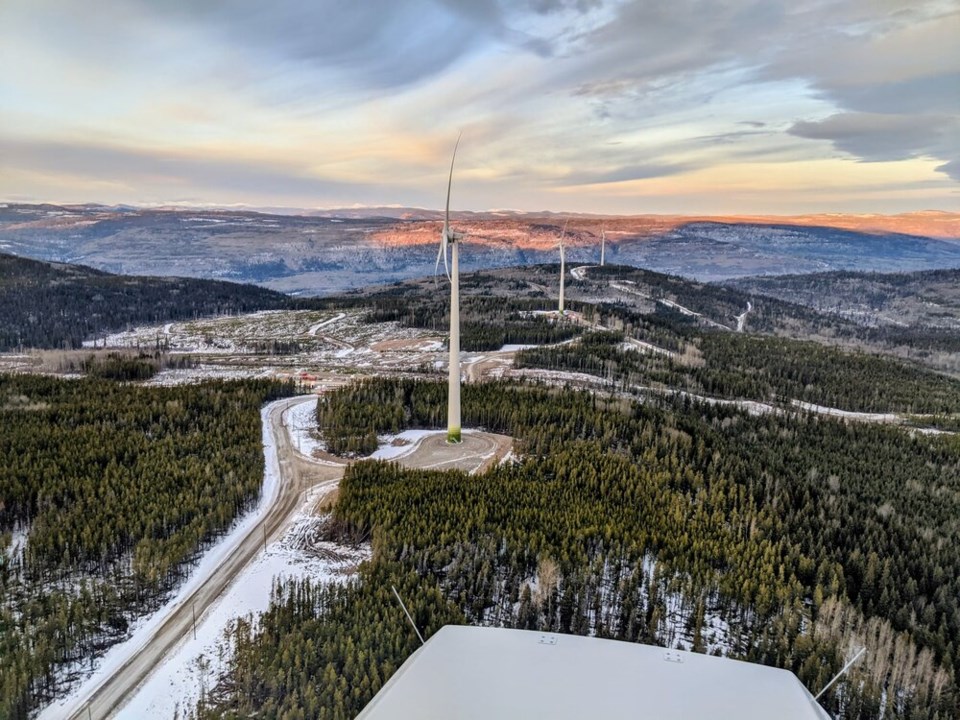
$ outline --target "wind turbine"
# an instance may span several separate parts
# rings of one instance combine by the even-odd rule
[[[559,247],[561,264],[560,265],[560,279],[559,302],[559,306],[558,310],[560,315],[564,315],[565,309],[564,293],[565,291],[565,248],[563,240],[566,232],[567,225],[567,221],[565,221],[557,246]]]
[[[435,271],[435,276],[438,271],[441,257],[444,263],[446,273],[451,285],[448,378],[449,387],[448,396],[448,422],[447,439],[448,443],[461,443],[460,379],[460,335],[459,306],[459,242],[464,236],[451,230],[449,225],[450,197],[454,164],[460,137],[459,135],[453,153],[448,181],[445,216]],[[447,249],[449,245],[451,249],[451,261],[449,266],[447,259]]]
[[[601,229],[601,248],[600,265],[602,268],[605,264],[605,231],[603,227]]]

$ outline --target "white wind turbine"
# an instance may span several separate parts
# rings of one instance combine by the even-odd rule
[[[459,242],[464,236],[449,229],[450,197],[454,164],[460,137],[458,136],[451,162],[448,184],[445,213],[440,246],[434,275],[438,272],[441,256],[444,263],[446,273],[451,285],[448,380],[449,384],[448,401],[448,421],[447,442],[452,443],[461,443],[460,374],[460,335],[459,306]],[[449,245],[451,249],[451,261],[449,266],[447,259],[447,249]]]
[[[559,247],[561,264],[560,265],[560,276],[559,305],[558,310],[560,315],[564,315],[565,309],[565,247],[563,242],[567,226],[567,221],[565,221],[557,247]]]
[[[601,248],[600,265],[602,268],[605,264],[605,231],[603,227],[601,229]]]

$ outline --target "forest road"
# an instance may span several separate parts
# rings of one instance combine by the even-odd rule
[[[195,615],[198,620],[264,546],[283,533],[300,506],[305,492],[312,488],[334,491],[350,462],[328,455],[313,460],[300,454],[294,444],[286,426],[286,413],[293,406],[310,400],[301,396],[278,401],[268,411],[270,429],[276,448],[279,467],[278,491],[266,513],[247,533],[223,562],[217,566],[199,587],[178,606],[171,613],[133,656],[85,697],[78,697],[71,709],[64,708],[75,720],[98,720],[109,717],[118,710],[174,646],[191,631]],[[396,460],[406,468],[457,469],[472,473],[481,472],[502,460],[512,450],[512,437],[465,429],[462,444],[449,445],[442,431],[423,437],[411,451]]]
[[[275,441],[280,469],[279,487],[272,504],[260,521],[255,524],[220,565],[216,567],[206,580],[171,613],[132,657],[85,698],[78,698],[69,716],[78,720],[96,720],[109,717],[137,687],[179,641],[191,631],[195,612],[198,619],[225,590],[237,575],[270,540],[281,533],[301,501],[302,493],[309,488],[328,485],[332,489],[343,475],[346,465],[321,464],[312,462],[297,453],[284,426],[284,413],[291,406],[303,401],[302,397],[277,402],[269,411],[270,431]]]

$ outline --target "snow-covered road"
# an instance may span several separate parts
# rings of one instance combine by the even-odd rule
[[[315,466],[317,471],[306,477],[293,452],[290,439],[283,422],[283,415],[290,405],[304,402],[303,398],[289,398],[271,403],[262,410],[264,451],[266,464],[264,487],[258,508],[243,518],[227,536],[205,555],[189,579],[166,605],[143,622],[128,640],[112,648],[100,662],[94,674],[67,698],[49,705],[39,716],[39,720],[57,720],[64,718],[108,717],[160,663],[163,657],[187,635],[192,633],[194,613],[200,618],[225,590],[239,571],[284,527],[308,486],[335,485],[343,471],[342,467]]]
[[[215,656],[222,631],[232,618],[266,608],[272,578],[289,570],[294,559],[284,549],[290,525],[305,522],[317,500],[336,487],[348,463],[310,457],[315,441],[305,448],[304,435],[317,398],[302,396],[272,402],[261,410],[266,473],[259,507],[240,520],[225,538],[207,552],[175,596],[157,612],[142,621],[128,640],[113,647],[99,662],[94,673],[66,698],[52,703],[39,714],[38,720],[78,719],[117,717],[134,719],[171,717],[193,705],[197,694],[223,659]],[[512,448],[511,438],[477,431],[466,431],[462,445],[447,445],[443,431],[414,431],[403,448],[381,448],[380,455],[408,467],[458,469],[477,473],[499,462]]]

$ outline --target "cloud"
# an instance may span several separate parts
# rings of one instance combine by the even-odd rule
[[[180,193],[187,191],[198,193],[216,191],[249,195],[313,197],[319,202],[333,195],[344,199],[376,197],[383,189],[367,184],[363,185],[315,176],[296,166],[266,165],[261,161],[247,161],[240,159],[204,158],[82,143],[35,141],[17,141],[0,138],[0,166],[35,172],[52,172],[93,181],[101,180],[122,183],[134,188],[147,186]]]
[[[839,113],[817,122],[796,122],[788,131],[793,135],[805,138],[831,141],[836,148],[866,161],[877,162],[921,157],[948,158],[949,162],[936,168],[957,180],[957,162],[960,158],[960,118],[946,115],[904,115],[857,113]]]
[[[954,179],[960,182],[960,160],[954,160],[937,167],[936,170],[948,175]]]
[[[654,185],[675,192],[707,171],[750,165],[750,183],[759,167],[796,184],[798,163],[823,159],[832,168],[868,161],[920,161],[888,168],[860,166],[851,176],[850,197],[865,197],[872,172],[903,173],[912,185],[931,180],[946,198],[958,176],[957,117],[960,111],[960,10],[954,0],[703,0],[368,0],[348,4],[337,0],[100,0],[97,14],[65,0],[1,0],[0,59],[15,70],[0,78],[0,162],[12,170],[104,179],[118,176],[133,195],[140,187],[154,196],[263,195],[295,201],[326,194],[362,202],[436,202],[451,140],[463,128],[463,197],[505,207],[528,197],[573,199],[584,185],[583,196],[656,194]],[[731,190],[716,183],[700,190],[706,202]],[[21,190],[7,175],[6,188]],[[784,207],[793,200],[784,186]]]
[[[834,147],[867,162],[927,157],[948,161],[936,169],[957,180],[956,162],[960,155],[960,43],[960,7],[928,2],[885,14],[878,13],[866,18],[853,15],[845,16],[846,22],[821,33],[803,45],[797,44],[792,53],[782,53],[763,72],[766,77],[805,76],[813,92],[840,111],[818,122],[797,121],[787,132],[799,137],[832,141]]]
[[[679,174],[695,168],[695,164],[685,163],[666,164],[648,163],[617,167],[605,171],[593,172],[588,171],[569,173],[558,179],[558,185],[567,186],[609,184],[664,177]]]
[[[165,22],[177,21],[191,30],[199,28],[219,46],[244,48],[247,55],[256,55],[256,65],[272,65],[289,73],[312,69],[337,70],[352,81],[374,88],[400,87],[421,81],[443,71],[474,49],[495,26],[495,15],[483,9],[491,3],[479,1],[471,9],[472,22],[464,22],[464,14],[469,10],[461,3],[440,3],[427,0],[368,0],[346,3],[335,0],[280,0],[270,3],[253,0],[166,0],[162,3],[140,0],[145,12],[152,13]]]

